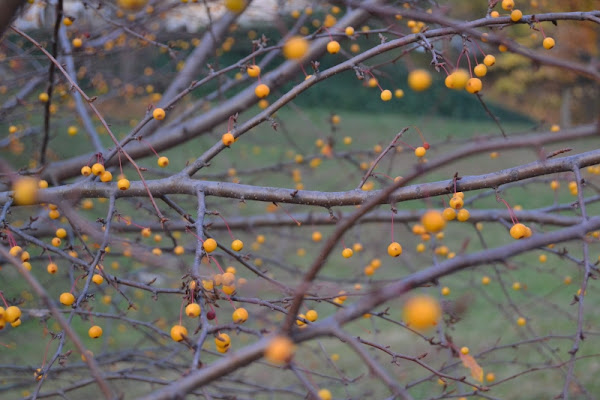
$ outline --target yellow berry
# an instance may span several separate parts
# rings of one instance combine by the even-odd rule
[[[299,36],[296,36],[291,38],[284,44],[283,49],[283,54],[285,58],[297,60],[303,58],[309,49],[309,44],[307,40]]]
[[[230,11],[235,13],[239,13],[245,9],[246,5],[246,1],[244,0],[225,0],[225,7]]]
[[[9,323],[13,323],[19,319],[21,315],[21,311],[19,307],[15,306],[8,306],[4,312],[4,320]]]
[[[494,65],[496,61],[495,56],[489,54],[485,56],[483,62],[487,67],[490,67]]]
[[[479,92],[482,88],[482,83],[480,79],[476,78],[470,78],[467,82],[465,89],[470,93],[475,94]]]
[[[313,310],[310,310],[306,312],[305,317],[308,321],[314,322],[318,319],[318,315],[317,311]]]
[[[246,309],[241,307],[236,309],[232,315],[232,318],[235,323],[242,323],[246,321],[248,317],[248,313]]]
[[[482,77],[486,75],[487,73],[487,68],[485,64],[479,64],[474,68],[474,72],[477,77]]]
[[[111,181],[113,177],[111,172],[109,171],[104,171],[100,176],[100,180],[103,182],[109,182]]]
[[[546,37],[543,41],[543,47],[546,49],[552,49],[555,45],[555,41],[554,39],[550,37]]]
[[[102,275],[98,274],[94,274],[92,278],[92,280],[95,284],[99,285],[103,283],[104,281],[104,279]]]
[[[238,239],[237,239],[232,242],[231,246],[234,251],[240,251],[242,250],[244,245],[242,241]]]
[[[166,114],[163,108],[155,108],[153,111],[153,118],[157,120],[162,120],[165,118]]]
[[[162,156],[158,158],[157,163],[159,167],[164,168],[169,165],[169,160],[166,156]]]
[[[38,188],[38,182],[35,178],[29,177],[19,177],[14,181],[12,189],[13,189],[13,197],[15,204],[20,205],[31,205],[35,203],[37,199]]]
[[[387,101],[391,100],[392,96],[392,92],[391,91],[386,89],[381,92],[380,97],[382,101]]]
[[[455,219],[456,217],[456,212],[454,208],[450,207],[447,208],[446,207],[442,213],[442,214],[445,220],[450,221]]]
[[[515,4],[514,1],[515,0],[502,0],[502,8],[505,10],[509,11],[513,9]]]
[[[255,95],[259,98],[263,98],[268,96],[270,92],[270,88],[265,84],[259,84],[255,89]]]
[[[421,331],[431,328],[437,324],[441,314],[441,309],[439,303],[432,297],[425,295],[416,295],[408,300],[403,307],[403,318],[406,324],[411,328]]]
[[[445,78],[445,86],[451,89],[460,90],[464,89],[470,76],[467,70],[461,68],[454,71]]]
[[[349,258],[353,256],[353,250],[349,248],[344,248],[342,252],[342,256],[345,258]]]
[[[328,42],[327,47],[327,51],[331,54],[335,54],[339,52],[341,47],[339,43],[340,42],[334,41],[336,40],[332,40]]]
[[[234,143],[235,139],[233,135],[229,132],[226,133],[222,135],[222,142],[225,146],[229,146]]]
[[[421,219],[421,223],[424,227],[427,232],[435,233],[441,231],[446,226],[446,221],[442,213],[436,210],[430,210],[423,214]]]
[[[512,226],[510,230],[510,235],[515,239],[521,239],[526,237],[527,233],[527,228],[524,224],[518,223]]]
[[[185,311],[186,315],[189,317],[197,317],[199,316],[201,312],[201,308],[199,304],[195,303],[191,303],[186,306]]]
[[[322,400],[330,400],[332,399],[332,395],[330,391],[327,389],[320,389],[318,392],[319,399]]]
[[[448,296],[450,293],[450,289],[447,287],[443,287],[441,291],[441,294],[444,296]]]
[[[89,327],[88,333],[89,337],[95,339],[101,337],[103,332],[102,328],[99,326],[95,325],[90,328]]]
[[[174,341],[179,342],[185,339],[183,337],[187,337],[188,333],[187,329],[184,326],[180,325],[175,325],[171,328],[170,333],[171,337]]]
[[[47,266],[47,272],[50,274],[56,274],[56,273],[58,270],[58,266],[54,263],[49,263]]]
[[[100,163],[96,163],[92,165],[91,172],[96,176],[100,176],[105,170],[104,165],[103,165]]]
[[[257,65],[251,65],[247,68],[247,72],[248,76],[255,78],[259,76],[261,71],[260,67]]]
[[[515,9],[511,11],[510,17],[513,22],[517,22],[522,19],[523,14],[520,10],[516,9]]]
[[[392,257],[397,257],[402,254],[402,246],[397,242],[393,242],[391,243],[390,243],[387,249],[388,254]]]
[[[221,333],[214,339],[216,347],[220,347],[225,348],[230,346],[231,342],[230,336],[225,333]]]
[[[212,252],[213,251],[217,248],[217,243],[213,238],[209,238],[204,241],[203,246],[204,250],[208,253]]]
[[[130,185],[130,181],[124,177],[117,182],[117,187],[121,190],[125,190],[129,189]]]
[[[272,338],[267,346],[265,350],[264,356],[268,361],[276,364],[280,364],[288,362],[292,357],[294,353],[295,349],[294,342],[288,337],[279,335]]]
[[[61,294],[59,299],[61,304],[68,306],[72,305],[75,301],[75,299],[74,295],[68,292],[65,292]]]
[[[462,208],[464,204],[464,200],[462,198],[455,195],[449,202],[450,207],[454,209],[458,209]]]
[[[470,218],[470,214],[469,211],[463,208],[459,210],[457,214],[457,220],[461,222],[465,222],[466,221]]]
[[[420,69],[415,69],[409,73],[408,78],[408,84],[411,89],[415,91],[423,91],[427,89],[431,86],[432,82],[432,78],[430,73],[426,70]]]

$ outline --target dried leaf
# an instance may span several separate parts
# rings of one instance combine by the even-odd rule
[[[463,363],[466,368],[470,369],[472,377],[479,382],[483,382],[483,370],[472,356],[459,353],[459,355]]]

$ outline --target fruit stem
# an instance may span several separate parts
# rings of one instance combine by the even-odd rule
[[[6,300],[3,295],[3,293],[0,289],[0,300],[1,298],[6,308],[10,307],[9,306]]]
[[[222,219],[225,224],[229,234],[232,240],[235,240],[235,237],[234,237],[230,228],[225,218],[217,211],[215,211],[214,214],[218,216]]]

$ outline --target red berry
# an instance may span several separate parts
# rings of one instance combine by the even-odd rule
[[[212,320],[215,319],[216,315],[217,314],[213,311],[209,311],[208,313],[207,311],[207,318],[208,320]]]

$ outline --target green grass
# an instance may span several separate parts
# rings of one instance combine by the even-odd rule
[[[555,355],[566,361],[572,341],[558,339],[541,343],[525,344],[480,356],[480,352],[494,346],[547,335],[571,335],[575,333],[577,306],[570,304],[582,278],[581,270],[565,259],[549,253],[545,265],[537,261],[542,249],[499,263],[475,267],[441,279],[437,286],[417,290],[436,295],[443,285],[452,289],[447,300],[460,310],[458,319],[443,328],[457,346],[467,345],[486,372],[494,372],[498,381],[534,365],[540,366],[552,357],[549,349],[556,349]],[[308,190],[344,191],[355,188],[364,172],[347,161],[325,159],[316,170],[290,163],[296,153],[308,158],[319,153],[314,144],[317,139],[334,140],[334,151],[371,150],[376,143],[384,146],[404,127],[417,126],[433,146],[427,155],[430,160],[461,145],[444,142],[449,137],[462,141],[485,135],[500,135],[494,123],[412,117],[400,115],[338,112],[343,120],[334,132],[327,121],[332,110],[306,110],[300,115],[288,107],[277,114],[278,130],[266,123],[254,129],[197,174],[198,178],[226,172],[230,167],[240,171],[284,163],[276,172],[262,173],[254,177],[240,175],[241,183],[269,186],[295,187],[290,175],[295,167],[302,169],[302,182]],[[320,274],[326,278],[312,289],[321,295],[335,295],[341,288],[352,293],[354,281],[362,283],[362,294],[432,265],[431,253],[418,254],[414,249],[421,239],[411,234],[410,227],[396,224],[395,238],[403,244],[404,254],[393,260],[384,252],[390,239],[390,223],[357,225],[343,237],[347,246],[359,241],[365,249],[349,260],[342,259],[340,244]],[[326,239],[334,228],[306,226],[280,229],[252,229],[233,233],[245,242],[249,261],[264,258],[263,269],[278,279],[295,285],[322,247],[310,240],[312,230],[319,229]],[[315,386],[330,388],[336,398],[383,398],[390,395],[380,381],[370,376],[363,362],[343,343],[329,338],[301,345],[296,359],[300,367],[323,374],[338,376],[325,357],[338,354],[337,368],[350,379],[362,376],[357,384],[343,385],[331,379],[313,376]],[[123,292],[137,304],[137,310],[127,310],[127,303],[115,290],[105,285],[93,289],[94,297],[88,300],[97,312],[123,312],[130,318],[149,322],[166,331],[178,320],[180,297],[159,295],[157,300],[138,290],[122,287]],[[375,318],[357,320],[347,326],[352,334],[390,347],[391,351],[412,356],[428,353],[422,360],[438,370],[459,360],[447,351],[435,348],[397,325]],[[150,350],[163,342],[151,340],[146,329],[110,319],[94,318],[103,325],[105,334],[98,342],[87,339],[86,332],[91,322],[75,316],[73,326],[95,354],[141,348],[167,358],[168,350]],[[44,324],[34,318],[26,318],[20,329],[5,329],[0,336],[2,364],[17,364],[38,368],[50,337],[43,335]],[[504,399],[553,397],[562,390],[563,374],[557,369],[548,368],[491,388],[490,395]],[[492,161],[487,153],[463,159],[426,176],[422,181],[450,179],[457,170],[461,175],[480,174],[537,160],[537,155],[528,149],[503,154]],[[159,275],[158,287],[178,287],[185,271],[162,271],[111,253],[103,263],[111,272],[143,280]],[[553,205],[555,199],[546,183],[504,191],[502,195],[510,204],[529,209]],[[473,224],[452,222],[447,228],[442,243],[458,254],[482,249]],[[223,128],[194,139],[181,149],[164,152],[171,160],[169,171],[177,171],[220,139]],[[401,385],[430,376],[428,372],[405,359],[392,366],[388,355],[369,350]],[[61,262],[59,276],[49,276],[45,271],[46,259],[35,250],[34,274],[54,298],[69,288],[66,279],[69,266]],[[302,391],[293,376],[259,363],[233,375],[237,378],[245,377],[259,384],[273,384],[273,376],[281,377],[281,385]],[[273,299],[282,296],[229,258],[219,257],[221,265],[235,265],[239,275],[249,280],[248,285],[239,289],[239,296]],[[220,211],[225,217],[265,213],[265,204],[241,204],[238,200],[208,198],[208,209]],[[61,158],[90,151],[83,134],[69,139],[65,130],[52,139],[51,147]],[[414,166],[414,156],[409,148],[394,156],[393,164],[386,158],[377,170],[391,176],[404,175]],[[4,267],[0,276],[0,286],[8,297],[28,298],[26,285],[11,268]],[[594,378],[600,367],[595,357],[577,363],[576,376],[592,394],[600,390]],[[585,328],[593,331],[600,320],[600,301],[592,279],[586,300]],[[133,216],[137,224],[153,218],[147,203],[120,201],[116,204],[120,214]],[[488,246],[495,247],[512,242],[503,226],[486,222],[481,233]],[[274,310],[250,305],[251,318],[246,325],[255,329],[272,329]],[[433,379],[410,390],[416,399],[438,396],[444,388]],[[119,382],[129,399],[150,390],[150,384]],[[419,209],[441,204],[436,198],[397,204],[398,209]],[[386,311],[390,319],[401,319],[402,299],[396,299],[377,311]],[[376,256],[384,263],[371,280],[363,275],[363,269]],[[598,353],[600,348],[591,335],[582,345],[579,356]],[[325,302],[308,302],[323,318],[334,313],[334,306]],[[107,205],[95,200],[96,207],[84,214],[92,221],[105,216]],[[193,355],[168,341],[171,350],[179,349],[174,359],[188,366]],[[492,195],[477,201],[473,208],[503,208]],[[229,322],[231,306],[223,299],[217,311],[220,323]],[[165,379],[177,379],[184,371],[167,368],[153,371]],[[189,213],[195,213],[196,199],[173,196]],[[234,336],[234,350],[254,340],[252,336],[241,333]],[[570,255],[581,258],[579,242],[556,246],[558,251],[566,246]],[[414,147],[422,142],[413,128],[402,139]],[[255,251],[251,245],[258,232],[267,236],[267,243]],[[560,202],[573,201],[564,182],[557,197]],[[504,124],[509,134],[521,132],[529,127],[521,124]],[[468,370],[460,365],[444,371],[454,376],[468,375]],[[283,270],[267,258],[279,260],[296,269],[296,275]],[[307,206],[281,205],[288,212],[311,211]],[[22,389],[33,390],[33,378],[30,385],[5,394],[10,398],[19,398]],[[376,154],[355,154],[357,163],[371,161]],[[231,240],[223,230],[211,232],[225,244]],[[50,379],[43,390],[64,385],[66,381]],[[447,390],[470,391],[464,384],[450,383]],[[75,398],[93,395],[94,387],[75,392]],[[515,323],[519,313],[528,319],[527,327],[518,327]],[[150,157],[140,161],[140,165],[155,168],[156,159]],[[596,260],[599,251],[596,240],[591,245],[591,259]],[[79,365],[79,357],[74,353],[67,360],[67,365]],[[133,364],[130,359],[114,365],[112,369],[125,368]],[[589,142],[568,143],[576,150],[585,149]],[[113,306],[102,304],[102,295],[112,295]],[[36,299],[25,303],[23,309],[40,307]],[[492,282],[488,287],[480,284],[483,275],[491,276]],[[516,280],[525,287],[518,292],[510,288]],[[60,329],[49,319],[47,327],[55,333]],[[114,260],[122,264],[116,272],[109,267]],[[126,125],[115,122],[114,129],[125,132]],[[343,145],[345,135],[354,138],[350,146]],[[334,212],[353,211],[353,207],[335,208]],[[572,276],[572,285],[563,284],[564,276]],[[194,238],[184,236],[183,242],[191,246]],[[596,215],[600,209],[595,205],[588,212]],[[306,249],[306,256],[297,255],[298,248]],[[151,237],[141,242],[154,247]],[[466,193],[467,199],[477,195],[479,191]],[[172,219],[179,218],[161,205]],[[51,355],[56,347],[54,341],[48,349]],[[280,392],[276,398],[293,398]],[[185,321],[191,332],[196,325]],[[162,244],[167,247],[172,243],[165,238]],[[207,355],[206,363],[218,356]],[[214,349],[210,339],[205,348]],[[351,295],[345,305],[356,300]],[[74,349],[69,342],[64,351]],[[253,398],[268,398],[264,393]],[[133,273],[146,272],[142,278]],[[8,378],[0,387],[11,383]],[[250,114],[240,116],[243,122]],[[191,264],[190,254],[184,259]]]

